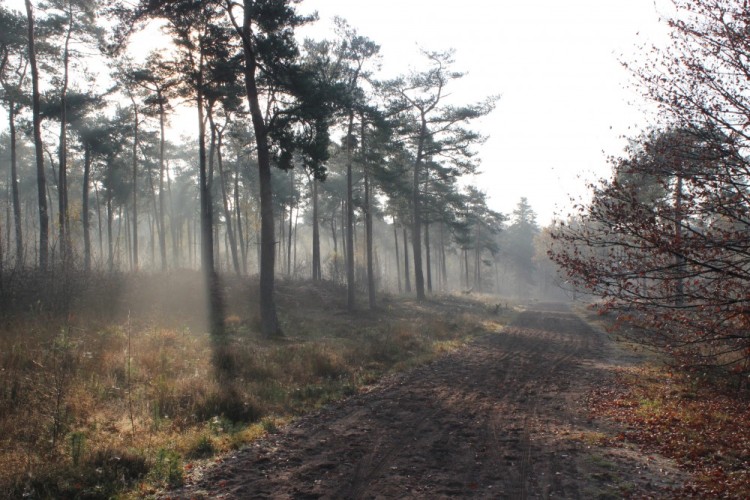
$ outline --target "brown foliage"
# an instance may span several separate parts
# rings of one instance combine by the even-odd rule
[[[667,369],[646,366],[633,369],[621,369],[612,385],[599,388],[591,396],[589,402],[594,415],[606,417],[625,424],[628,430],[616,437],[616,440],[635,443],[648,450],[676,459],[681,466],[691,472],[692,480],[681,490],[673,493],[680,498],[748,498],[750,494],[750,477],[747,473],[750,462],[750,411],[746,401],[733,394],[717,392],[714,388],[698,382],[689,375],[679,375]]]

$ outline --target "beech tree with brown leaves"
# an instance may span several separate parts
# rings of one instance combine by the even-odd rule
[[[619,312],[620,318],[649,329],[646,342],[666,349],[689,367],[727,366],[738,372],[747,372],[750,359],[750,296],[747,291],[750,275],[750,220],[747,215],[748,167],[729,138],[714,130],[679,130],[647,134],[630,147],[627,156],[615,161],[613,178],[593,187],[593,201],[579,208],[580,214],[574,224],[559,222],[553,233],[554,242],[550,254],[566,273],[572,287],[585,288],[603,299],[604,309]]]
[[[634,141],[624,158],[613,160],[614,172],[612,179],[593,186],[593,202],[582,206],[575,224],[559,223],[553,235],[557,239],[550,256],[564,269],[572,286],[585,287],[604,299],[605,307],[623,312],[622,317],[649,328],[648,342],[664,347],[690,367],[725,367],[742,374],[750,373],[750,296],[747,292],[750,275],[750,141],[750,9],[746,3],[726,0],[674,0],[675,14],[669,20],[671,42],[667,48],[646,54],[645,63],[629,64],[645,95],[658,105],[661,128]]]

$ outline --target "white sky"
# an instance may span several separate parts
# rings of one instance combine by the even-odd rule
[[[455,49],[455,69],[467,73],[452,93],[458,103],[472,103],[490,95],[502,95],[496,110],[476,127],[490,139],[478,149],[482,173],[473,181],[488,194],[491,207],[509,215],[522,195],[528,198],[542,225],[549,224],[555,212],[566,216],[570,197],[586,196],[586,181],[609,175],[606,155],[619,155],[624,145],[623,135],[634,135],[648,125],[643,104],[636,92],[627,89],[631,77],[618,61],[641,59],[637,46],[663,42],[666,30],[657,18],[666,9],[665,0],[469,0],[459,2],[444,0],[304,0],[297,8],[303,13],[318,12],[321,21],[310,33],[316,38],[330,36],[331,19],[337,15],[381,46],[383,78],[426,67],[418,48],[433,50]],[[9,0],[8,5],[22,9],[22,0]]]
[[[637,46],[663,41],[666,31],[658,16],[667,7],[659,0],[658,12],[653,0],[464,0],[460,2],[444,0],[380,0],[376,2],[344,0],[305,0],[299,9],[305,13],[316,9],[323,24],[339,14],[361,33],[381,45],[384,72],[405,72],[411,63],[418,70],[422,62],[418,47],[434,50],[455,49],[455,69],[468,73],[454,93],[459,102],[472,102],[496,93],[502,96],[496,110],[481,123],[481,131],[491,138],[479,149],[483,173],[475,183],[489,195],[492,208],[509,214],[523,195],[528,198],[542,225],[548,224],[556,211],[565,217],[571,196],[586,196],[585,182],[610,174],[606,156],[619,154],[624,146],[621,135],[633,135],[647,125],[643,104],[635,91],[626,90],[631,77],[618,61],[640,58]]]

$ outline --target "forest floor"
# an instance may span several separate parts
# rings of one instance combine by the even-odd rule
[[[427,364],[385,378],[350,397],[303,416],[244,449],[191,468],[183,489],[162,493],[163,498],[436,498],[459,497],[507,498],[604,498],[676,496],[688,478],[675,462],[618,438],[628,426],[609,419],[595,417],[587,401],[594,389],[616,385],[618,369],[643,362],[641,356],[621,347],[562,305],[536,304],[519,313],[512,325],[480,335],[468,345]]]

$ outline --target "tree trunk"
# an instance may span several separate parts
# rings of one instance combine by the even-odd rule
[[[412,236],[415,282],[416,295],[418,300],[425,300],[424,279],[422,266],[421,245],[421,206],[420,179],[422,159],[427,131],[427,124],[423,115],[417,151],[417,155],[414,163],[413,182],[412,205]]]
[[[187,229],[186,227],[187,233],[187,245],[188,255],[187,266],[192,269],[193,261],[193,239],[192,222],[191,218],[188,218],[186,223]]]
[[[321,265],[320,246],[319,221],[318,220],[319,215],[318,210],[318,180],[313,177],[311,181],[312,185],[312,201],[313,205],[312,226],[312,262],[312,277],[313,281],[318,281],[322,279]]]
[[[23,234],[21,207],[19,191],[17,168],[17,150],[16,137],[15,114],[15,103],[12,99],[8,104],[9,108],[9,127],[10,143],[11,165],[11,190],[13,206],[13,213],[15,232],[16,247],[15,264],[16,269],[23,268],[24,259]]]
[[[290,187],[289,217],[289,222],[288,226],[286,247],[287,273],[286,271],[287,277],[291,277],[292,246],[293,215],[294,213],[294,171],[289,169]]]
[[[347,306],[350,311],[354,309],[355,305],[355,283],[354,260],[354,222],[353,191],[352,168],[352,161],[354,114],[353,109],[349,115],[349,121],[346,139],[347,164],[346,168],[347,182],[346,215],[346,261],[347,283]]]
[[[477,225],[477,230],[475,246],[474,271],[474,287],[476,291],[482,291],[481,274],[481,226]]]
[[[146,171],[151,195],[152,212],[147,212],[149,225],[151,261],[152,267],[153,269],[157,269],[156,256],[157,241],[160,233],[159,220],[158,197],[151,170],[147,169]]]
[[[232,262],[235,272],[239,276],[241,273],[238,252],[235,236],[232,225],[232,215],[229,207],[227,190],[226,185],[226,180],[223,167],[222,150],[222,145],[223,133],[218,133],[217,156],[217,164],[219,171],[219,180],[221,185],[222,201],[226,223],[226,231],[230,246]]]
[[[46,179],[44,169],[44,151],[41,134],[40,92],[39,87],[39,77],[36,56],[34,28],[34,18],[31,0],[25,0],[28,29],[28,52],[32,78],[32,98],[33,130],[36,158],[37,186],[39,221],[39,267],[42,272],[46,272],[48,267],[49,240],[48,239],[49,227],[48,209],[46,197]]]
[[[233,195],[237,229],[238,243],[241,251],[242,269],[243,274],[247,275],[247,251],[243,229],[239,193],[239,177],[240,159],[238,154],[236,168],[234,175],[234,188]]]
[[[368,170],[365,165],[364,185],[365,183],[365,198],[364,202],[366,235],[366,247],[368,290],[369,309],[373,309],[376,307],[375,282],[373,262],[373,222],[370,201],[370,187]]]
[[[264,120],[259,101],[259,95],[255,80],[257,67],[256,56],[253,45],[252,22],[252,14],[255,3],[250,0],[244,0],[244,17],[241,32],[245,63],[243,69],[247,97],[256,140],[259,180],[261,215],[260,297],[260,314],[262,334],[266,337],[282,336],[276,312],[274,282],[274,221],[271,176],[271,166],[267,127]]]
[[[165,114],[164,99],[160,88],[157,95],[159,102],[159,115],[160,133],[159,156],[159,191],[158,198],[159,208],[157,216],[157,225],[160,251],[161,265],[161,270],[166,272],[167,268],[166,234],[165,219],[165,192],[164,188],[165,166]]]
[[[151,258],[150,259],[152,269],[156,269],[157,265],[156,260],[156,248],[158,244],[158,228],[156,227],[158,223],[158,216],[155,211],[154,213],[147,213],[148,218],[149,236],[150,239],[149,246]]]
[[[91,166],[91,146],[86,144],[84,148],[84,167],[82,187],[82,218],[84,245],[84,268],[85,272],[91,271],[91,254],[89,201],[90,170]]]
[[[428,293],[432,294],[432,283],[431,260],[430,240],[429,233],[429,223],[425,220],[425,254],[426,260],[425,264],[427,275],[427,289]]]
[[[110,190],[107,190],[107,266],[110,272],[114,271],[115,263],[115,258],[114,241],[112,238],[112,226],[114,223],[115,215],[112,211],[112,194]]]
[[[395,219],[393,225],[393,230],[395,246],[396,266],[397,276],[397,280],[398,292],[402,293],[401,277],[400,260],[399,250],[398,233],[395,221]]]
[[[128,260],[131,271],[133,271],[133,258],[131,242],[131,230],[129,214],[127,207],[125,209],[125,218],[126,238],[126,242],[125,247],[127,252]],[[121,209],[122,212],[122,206]]]
[[[173,266],[179,267],[180,263],[180,244],[182,240],[181,233],[182,235],[182,225],[184,222],[184,218],[180,216],[180,224],[178,224],[177,217],[174,211],[174,201],[171,189],[171,177],[168,170],[166,171],[167,179],[167,188],[169,196],[170,225],[172,240],[172,248]]]
[[[286,210],[285,206],[281,206],[282,211],[279,217],[278,232],[278,245],[276,245],[276,250],[277,254],[276,256],[277,260],[281,262],[283,267],[284,256],[283,251],[286,246],[285,230]]]
[[[338,282],[338,276],[339,272],[338,265],[338,243],[336,227],[336,217],[334,212],[331,216],[331,230],[334,248],[334,274],[333,278],[334,282]]]
[[[220,242],[218,234],[215,230],[216,222],[213,217],[213,188],[214,170],[216,155],[216,132],[213,120],[213,103],[210,102],[206,103],[204,99],[204,107],[210,131],[210,137],[207,155],[208,167],[206,184],[206,188],[209,195],[209,205],[211,230],[214,234],[212,238],[213,245],[213,270],[218,271],[221,267],[221,259]]]
[[[299,207],[296,207],[295,214],[294,224],[293,229],[293,239],[294,237],[293,246],[293,268],[292,266],[293,271],[293,275],[296,279],[297,261],[297,245],[298,227],[299,211]]]
[[[63,265],[67,267],[71,256],[71,246],[69,230],[67,175],[67,94],[69,78],[69,46],[73,29],[73,18],[72,5],[68,2],[68,28],[63,49],[63,77],[60,92],[60,103],[61,107],[59,144],[58,193],[58,208],[60,248]]]
[[[403,237],[404,259],[404,265],[405,287],[405,292],[408,293],[412,292],[409,266],[408,245],[407,241],[408,239],[407,230],[405,226],[403,229]]]
[[[99,194],[98,186],[94,183],[95,197],[97,209],[98,232],[99,248],[99,255],[100,263],[104,256],[103,241],[103,232],[101,212],[101,204]]]
[[[361,115],[360,151],[362,152],[362,165],[364,173],[364,180],[365,194],[364,201],[365,223],[366,265],[367,269],[368,299],[368,304],[370,309],[376,308],[376,292],[374,272],[373,251],[373,221],[371,209],[371,199],[369,170],[364,156],[366,132],[366,121],[364,115]]]
[[[463,251],[464,262],[465,284],[466,289],[470,289],[471,285],[470,284],[469,275],[468,248],[464,248]]]
[[[346,271],[347,261],[347,254],[348,256],[347,247],[346,228],[347,224],[346,219],[347,210],[346,205],[346,200],[342,199],[340,208],[341,216],[340,226],[341,228],[341,241],[343,261],[344,266]]]
[[[447,268],[445,246],[444,225],[441,221],[440,228],[440,261],[441,267],[441,290],[445,290],[447,287]]]
[[[137,199],[137,164],[138,166],[137,152],[139,144],[139,116],[136,103],[134,98],[131,94],[131,101],[133,106],[134,118],[132,161],[132,186],[133,218],[132,222],[133,232],[132,247],[133,251],[132,270],[137,273],[139,267],[138,256],[139,251],[138,246],[138,222]]]
[[[221,296],[218,275],[215,268],[214,253],[212,204],[210,185],[210,176],[207,170],[206,132],[205,128],[206,122],[204,115],[205,107],[203,91],[203,60],[201,56],[198,72],[197,98],[199,137],[199,164],[200,218],[201,252],[201,268],[204,276],[208,305],[208,322],[211,334],[216,337],[223,335],[223,301]]]

